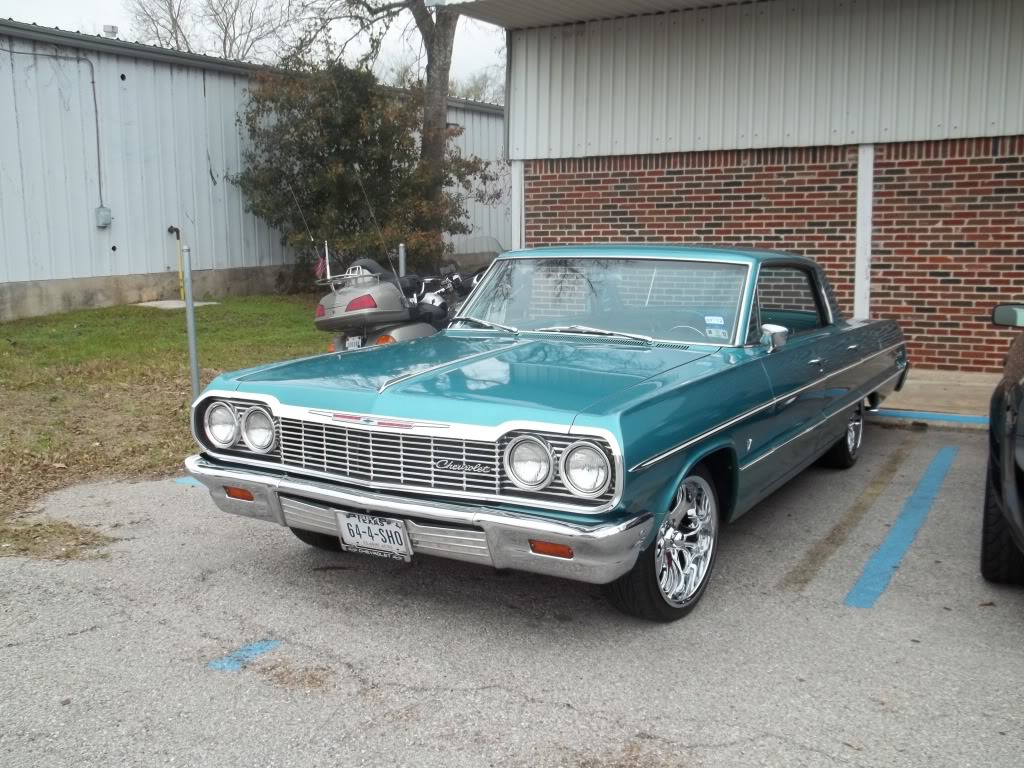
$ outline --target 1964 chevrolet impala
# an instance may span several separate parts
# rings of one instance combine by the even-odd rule
[[[406,560],[426,554],[604,584],[613,603],[629,613],[656,620],[678,619],[694,607],[707,588],[722,527],[816,460],[837,468],[852,466],[861,448],[864,413],[904,383],[908,368],[903,333],[894,322],[844,320],[825,275],[813,261],[787,253],[686,247],[600,246],[513,251],[498,258],[449,329],[432,337],[291,361],[218,377],[193,405],[193,430],[203,452],[186,460],[187,470],[206,485],[223,511],[278,523],[312,546]]]

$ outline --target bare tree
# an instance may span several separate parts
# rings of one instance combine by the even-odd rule
[[[253,59],[267,60],[275,51],[291,21],[286,4],[272,0],[203,0],[199,15],[213,33],[218,54],[226,58],[246,60]]]
[[[288,0],[126,0],[126,8],[131,18],[135,34],[144,42],[184,51],[212,54],[232,59],[270,61],[279,49],[293,21]]]
[[[126,0],[125,8],[132,21],[134,33],[141,41],[176,50],[192,52],[193,46],[191,41],[194,35],[195,10],[193,0]]]
[[[463,79],[450,79],[449,92],[453,97],[483,102],[503,104],[505,96],[505,85],[504,66],[483,68]]]

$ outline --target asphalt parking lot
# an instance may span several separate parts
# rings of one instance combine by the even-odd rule
[[[1024,589],[995,587],[982,581],[977,570],[985,449],[983,433],[869,427],[861,462],[850,471],[810,470],[724,532],[714,580],[702,604],[688,619],[669,625],[646,624],[615,613],[593,587],[421,557],[409,565],[309,549],[284,529],[221,514],[203,489],[169,481],[81,486],[50,497],[47,513],[100,527],[118,537],[105,559],[64,562],[0,559],[0,766],[215,765],[219,766],[500,765],[603,767],[648,766],[1020,766],[1024,744]]]

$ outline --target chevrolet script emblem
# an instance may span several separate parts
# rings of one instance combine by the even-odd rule
[[[487,465],[458,463],[447,459],[442,459],[435,462],[434,466],[436,469],[475,474],[490,474],[494,472],[493,467]]]

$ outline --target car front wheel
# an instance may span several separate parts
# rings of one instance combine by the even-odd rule
[[[1024,555],[1013,540],[1006,520],[997,499],[997,491],[991,481],[991,465],[987,474],[982,527],[982,540],[980,564],[981,573],[986,580],[996,583],[1024,584]]]
[[[682,483],[675,496],[673,507],[661,525],[653,542],[639,556],[633,569],[606,588],[610,603],[625,613],[645,619],[667,622],[677,620],[688,614],[699,602],[709,582],[716,555],[720,522],[719,505],[713,481],[706,467],[698,466]]]

